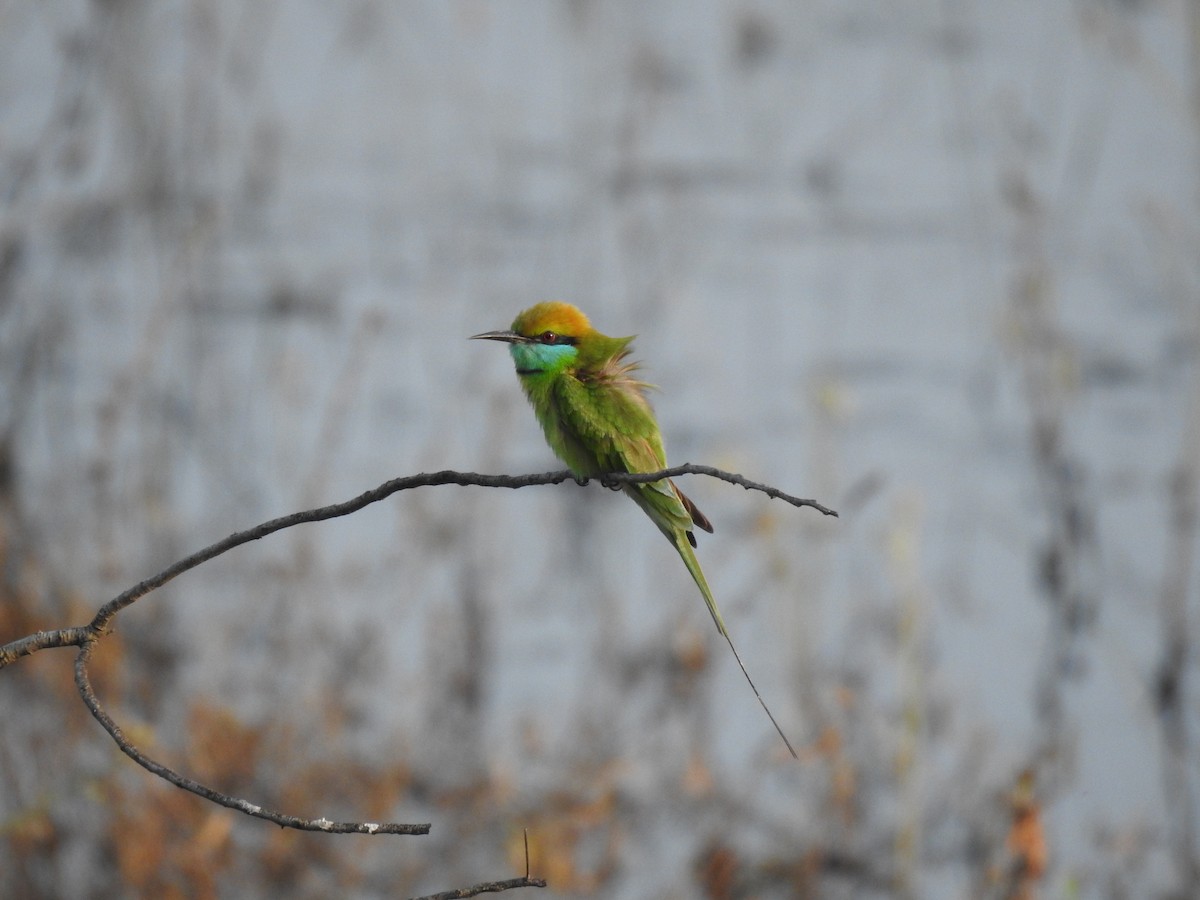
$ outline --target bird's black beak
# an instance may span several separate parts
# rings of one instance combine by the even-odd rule
[[[469,339],[483,339],[499,341],[510,343],[523,343],[529,340],[518,333],[509,330],[507,331],[492,331],[471,336]]]

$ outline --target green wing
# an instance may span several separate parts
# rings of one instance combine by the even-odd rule
[[[586,464],[577,468],[572,460],[566,460],[575,470],[587,475],[608,472],[652,472],[666,468],[666,458],[660,432],[650,406],[637,388],[602,382],[583,382],[574,378],[563,378],[555,398],[560,428]],[[674,544],[679,533],[689,534],[693,524],[711,532],[713,527],[689,499],[668,479],[644,484],[628,485],[624,488]]]

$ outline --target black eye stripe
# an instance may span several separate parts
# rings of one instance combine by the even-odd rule
[[[577,344],[577,339],[571,336],[559,334],[555,332],[547,330],[534,337],[534,341],[547,345],[573,345]]]

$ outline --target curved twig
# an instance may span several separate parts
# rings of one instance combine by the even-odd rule
[[[122,593],[101,607],[89,625],[39,632],[0,646],[0,669],[31,653],[55,647],[79,646],[106,633],[113,618],[124,608],[183,573],[234,548],[296,525],[346,516],[402,490],[447,484],[517,489],[530,486],[558,484],[576,478],[568,470],[520,476],[493,475],[445,470],[393,479],[348,501],[290,514],[233,534],[180,560]],[[773,487],[707,465],[685,464],[657,472],[640,474],[614,473],[595,477],[603,484],[641,483],[688,474],[705,475],[760,492],[798,507],[810,507],[828,516],[838,516],[837,512],[814,500],[798,498]],[[580,479],[579,483],[586,484],[589,479]]]
[[[126,736],[101,705],[90,682],[88,667],[95,646],[110,630],[114,618],[126,607],[187,571],[240,546],[294,526],[348,515],[404,489],[447,484],[509,488],[556,484],[571,480],[585,485],[589,479],[576,479],[569,470],[520,476],[488,475],[447,470],[393,479],[350,500],[273,519],[231,535],[176,562],[105,603],[87,625],[38,632],[0,646],[0,670],[26,656],[45,649],[72,646],[80,647],[75,663],[75,684],[86,707],[125,754],[146,770],[193,794],[228,808],[292,829],[338,833],[427,835],[430,824],[332,822],[325,819],[309,820],[274,811],[219,792],[184,776],[143,754]],[[710,466],[687,464],[657,472],[640,474],[612,473],[596,477],[604,486],[648,482],[690,474],[707,475],[800,507],[809,506],[828,516],[838,516],[835,511],[815,501],[798,498],[777,489]],[[523,887],[545,887],[547,882],[529,876],[527,855],[525,877],[481,883],[472,887],[431,895],[427,900],[469,897]]]
[[[477,896],[486,893],[496,893],[523,887],[534,887],[543,888],[547,886],[547,882],[543,879],[525,877],[511,879],[503,881],[485,882],[467,888],[451,890],[416,898],[412,900],[458,900]]]
[[[103,708],[96,697],[86,668],[98,640],[92,639],[83,644],[75,662],[75,682],[84,703],[124,753],[149,772],[207,800],[253,817],[262,818],[280,826],[299,830],[338,833],[423,835],[429,833],[431,825],[427,824],[333,822],[326,819],[309,820],[263,808],[240,798],[231,797],[179,774],[168,767],[144,755],[124,734]]]
[[[643,483],[690,474],[704,475],[738,485],[746,489],[762,492],[772,499],[778,499],[797,507],[810,507],[827,516],[838,517],[838,512],[814,500],[799,498],[768,485],[752,481],[739,474],[727,472],[708,465],[688,463],[657,472],[641,474],[620,473],[598,476],[603,483]]]
[[[523,877],[501,881],[480,883],[469,888],[451,890],[411,899],[415,900],[457,900],[476,896],[483,893],[495,893],[523,887],[536,887],[543,888],[547,886],[547,882],[543,879],[530,877],[528,834],[527,829],[524,833],[525,873]]]

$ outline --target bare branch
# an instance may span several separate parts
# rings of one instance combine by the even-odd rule
[[[348,501],[295,513],[268,521],[247,530],[235,533],[179,561],[129,589],[104,605],[87,626],[41,632],[0,646],[0,669],[33,652],[54,647],[79,646],[106,633],[115,615],[134,602],[183,573],[236,547],[301,524],[332,519],[350,514],[402,490],[447,484],[517,489],[528,486],[558,484],[575,478],[569,471],[562,471],[520,476],[492,475],[447,470],[393,479]],[[829,516],[837,516],[837,512],[813,500],[797,498],[773,487],[748,480],[742,476],[703,465],[685,464],[658,472],[641,474],[613,473],[596,477],[604,484],[642,483],[689,474],[705,475],[760,492],[798,507],[811,507]]]
[[[332,822],[323,818],[314,820],[283,814],[219,792],[188,778],[149,757],[132,744],[100,704],[89,679],[88,665],[97,642],[110,632],[112,621],[123,609],[178,576],[234,548],[296,525],[346,516],[402,490],[444,484],[512,488],[561,483],[575,478],[567,471],[518,476],[465,473],[447,470],[393,479],[348,501],[290,514],[235,533],[176,562],[105,603],[87,625],[39,632],[0,646],[0,669],[39,650],[70,646],[81,648],[75,663],[75,681],[83,702],[121,750],[140,766],[180,788],[222,806],[293,829],[334,833],[391,834],[427,835],[430,824]],[[602,484],[640,483],[689,474],[703,474],[756,490],[799,507],[810,506],[829,516],[838,514],[815,501],[796,498],[774,488],[707,466],[687,464],[658,472],[641,474],[615,473],[598,476]],[[487,883],[431,896],[439,898],[460,898],[524,887],[545,887],[544,880],[529,878],[526,844],[526,874],[522,878]],[[584,485],[588,479],[576,479]]]
[[[480,883],[472,887],[447,891],[411,899],[415,900],[456,900],[473,897],[486,893],[497,893],[517,888],[530,887],[544,888],[547,884],[544,879],[529,878],[528,875],[524,877],[502,881]]]
[[[768,485],[752,481],[736,473],[731,473],[706,465],[688,463],[658,472],[641,474],[623,473],[615,473],[599,477],[602,483],[644,483],[658,480],[665,477],[672,478],[687,474],[704,475],[741,486],[746,489],[762,492],[772,499],[778,499],[797,507],[811,507],[827,516],[838,517],[838,512],[814,500],[798,498]]]
[[[41,631],[13,641],[0,647],[0,670],[21,658],[41,650],[72,646],[81,646],[94,636],[87,626],[62,628],[49,631]]]
[[[149,772],[207,800],[245,814],[270,821],[280,826],[299,830],[338,833],[427,835],[431,827],[428,823],[416,824],[334,822],[325,819],[309,820],[266,809],[242,799],[226,795],[179,774],[168,767],[148,757],[132,744],[103,708],[96,697],[87,670],[87,666],[98,639],[91,639],[83,644],[75,664],[75,681],[81,697],[91,713],[101,724],[124,753]]]

